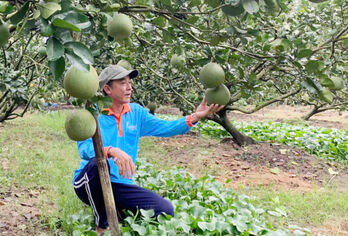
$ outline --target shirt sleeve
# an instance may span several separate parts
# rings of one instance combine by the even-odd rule
[[[93,143],[92,138],[90,138],[83,141],[79,141],[77,142],[78,150],[80,157],[85,160],[89,160],[95,157],[95,153]]]
[[[140,136],[149,136],[164,137],[168,137],[172,136],[186,133],[191,129],[192,125],[188,121],[188,117],[184,117],[176,120],[171,121],[167,121],[159,118],[149,113],[146,108],[140,108],[142,109],[141,124],[141,132]]]

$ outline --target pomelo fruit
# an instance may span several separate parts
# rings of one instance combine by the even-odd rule
[[[344,85],[343,79],[342,79],[338,77],[332,77],[328,78],[322,78],[320,81],[321,85],[325,86],[333,90],[339,90],[343,89]]]
[[[6,45],[10,37],[10,33],[8,27],[5,25],[0,25],[0,47],[2,47]]]
[[[208,104],[213,104],[226,105],[230,100],[230,92],[228,88],[223,84],[221,84],[221,85],[215,88],[208,88],[205,93],[206,99]]]
[[[117,40],[122,40],[128,38],[132,32],[133,28],[133,24],[129,17],[127,15],[120,13],[118,14],[117,14],[111,19],[113,20],[108,21],[107,25],[107,29],[108,35],[116,39]]]
[[[67,72],[64,78],[64,87],[68,94],[74,97],[84,99],[88,99],[94,96],[98,89],[99,85],[98,75],[95,69],[91,66],[90,67],[90,71],[88,72],[81,71],[75,67],[71,67]]]
[[[125,60],[121,59],[123,60],[118,61],[117,65],[121,66],[127,70],[132,70],[132,67],[130,63],[126,60]]]
[[[334,98],[333,94],[327,87],[323,87],[322,91],[319,93],[319,97],[326,102],[331,104],[332,103]]]
[[[225,74],[222,68],[219,64],[215,63],[209,63],[204,66],[203,67],[200,72],[199,75],[200,82],[207,88],[213,88],[217,87],[223,83],[225,78]]]
[[[172,56],[170,62],[171,66],[172,66],[176,68],[182,68],[184,66],[185,62],[185,57],[180,55],[175,54],[173,55]]]
[[[93,116],[89,111],[85,110],[77,110],[68,114],[65,123],[65,128],[66,132],[70,139],[77,141],[80,141],[85,140],[93,136],[96,130],[96,122]]]

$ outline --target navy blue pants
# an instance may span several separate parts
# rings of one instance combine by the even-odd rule
[[[133,184],[112,183],[112,187],[119,220],[123,220],[124,216],[123,210],[130,210],[135,213],[139,209],[153,209],[156,217],[157,216],[162,213],[174,216],[174,210],[172,204],[167,200],[149,190],[145,189]],[[74,182],[75,191],[77,195],[84,203],[89,205],[92,207],[95,220],[97,226],[104,229],[108,227],[107,217],[103,197],[96,160],[94,157],[86,166]]]

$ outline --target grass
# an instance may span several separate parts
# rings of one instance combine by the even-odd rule
[[[236,189],[237,193],[242,193],[251,196],[255,196],[254,204],[264,209],[270,210],[280,214],[285,213],[281,218],[273,218],[273,222],[278,225],[283,226],[294,224],[304,227],[319,228],[323,225],[339,225],[348,222],[348,193],[334,188],[314,189],[308,192],[297,192],[280,190],[274,186],[254,186],[242,187]],[[272,217],[269,218],[272,222]]]
[[[78,156],[75,143],[69,140],[65,133],[64,128],[65,112],[57,112],[45,114],[29,114],[23,119],[17,119],[5,124],[5,128],[1,128],[0,141],[1,152],[0,153],[0,160],[5,159],[9,160],[9,170],[0,169],[1,182],[0,189],[4,192],[13,188],[29,190],[35,189],[41,191],[39,199],[39,207],[44,214],[44,222],[54,230],[61,226],[62,219],[81,209],[83,205],[75,196],[71,183],[74,169],[78,166],[80,160]]]
[[[0,161],[9,160],[9,168],[0,167],[0,192],[4,192],[14,188],[30,190],[35,189],[41,191],[38,204],[43,214],[43,222],[51,228],[53,234],[71,234],[75,226],[67,224],[68,218],[82,210],[89,211],[76,197],[71,184],[74,169],[78,167],[80,159],[77,153],[76,144],[66,136],[64,128],[65,112],[52,112],[50,113],[39,113],[27,114],[24,118],[11,121],[0,127]],[[236,190],[239,193],[255,196],[255,205],[283,215],[281,218],[274,218],[274,222],[279,225],[297,224],[303,227],[307,226],[316,227],[327,223],[348,221],[348,192],[342,192],[333,188],[327,188],[323,190],[316,189],[310,192],[289,192],[277,190],[272,186],[265,186],[261,187],[242,187]],[[155,143],[154,138],[141,138],[139,156],[144,156],[159,170],[172,168],[168,164],[166,157],[167,151],[164,147]],[[218,171],[207,169],[207,173]],[[210,150],[204,149],[202,153]]]

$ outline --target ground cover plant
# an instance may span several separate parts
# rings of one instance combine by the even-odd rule
[[[298,124],[294,125],[288,123],[272,122],[232,122],[241,131],[251,137],[259,141],[268,141],[275,142],[298,147],[303,149],[312,154],[314,154],[320,157],[325,157],[330,160],[340,161],[348,165],[348,130],[341,130],[333,128],[311,127],[312,126]],[[198,122],[200,123],[193,129],[199,131],[200,134],[215,138],[220,138],[229,137],[230,135],[223,127],[211,121]],[[159,115],[165,119],[174,119],[175,116],[167,115]]]
[[[4,126],[0,127],[1,133],[0,137],[1,149],[0,155],[1,163],[0,171],[1,177],[0,200],[8,210],[2,211],[1,220],[7,226],[0,228],[6,233],[6,227],[12,228],[14,235],[25,234],[29,235],[40,232],[50,235],[93,235],[93,218],[91,210],[78,201],[71,186],[71,174],[78,165],[79,159],[74,142],[70,141],[64,132],[64,120],[66,116],[66,112],[52,112],[43,114],[38,113],[29,115],[22,119],[9,122]],[[302,194],[273,192],[268,189],[262,191],[242,189],[235,191],[226,189],[209,175],[205,175],[195,178],[190,174],[182,169],[163,167],[166,171],[160,171],[158,166],[151,164],[143,159],[138,160],[142,162],[137,172],[139,184],[160,193],[172,200],[177,209],[177,217],[171,218],[161,217],[159,224],[150,218],[151,212],[139,212],[137,216],[130,215],[122,226],[123,233],[132,230],[134,234],[147,234],[148,230],[159,233],[166,231],[170,234],[174,228],[179,233],[211,234],[222,235],[230,232],[235,233],[253,231],[266,232],[278,228],[289,228],[293,223],[288,221],[286,215],[294,214],[305,214],[309,213],[296,208],[296,201],[304,201],[301,208],[308,206],[313,202],[317,202],[317,215],[326,217],[333,213],[325,212],[326,208],[319,207],[324,199],[331,206],[340,206],[344,209],[347,196],[338,193],[332,190],[330,196],[324,193],[309,195],[304,199]],[[151,139],[144,139],[141,144],[143,148],[140,152],[140,157],[145,157],[149,160],[166,159],[166,152]],[[20,225],[10,225],[15,223],[8,220],[5,215],[17,211],[17,215],[13,217]],[[247,197],[243,192],[258,195],[257,200]],[[305,229],[296,227],[288,230],[307,233]],[[268,219],[271,212],[277,220]],[[280,213],[285,208],[286,216]],[[280,201],[274,201],[277,195]],[[36,216],[33,211],[40,211]],[[282,222],[281,227],[276,221]],[[277,232],[287,232],[283,229]],[[4,200],[9,197],[11,201]],[[15,203],[21,207],[15,207]],[[291,211],[294,207],[295,213]]]
[[[254,138],[259,141],[270,141],[285,144],[302,148],[308,152],[316,155],[320,157],[325,157],[330,160],[341,161],[346,164],[348,164],[348,130],[340,130],[332,128],[324,128],[312,127],[305,125],[294,125],[285,123],[273,122],[235,122],[235,126],[246,134]],[[201,122],[197,128],[201,134],[205,134],[214,137],[220,138],[229,136],[229,134],[220,126],[208,121],[209,122]]]

